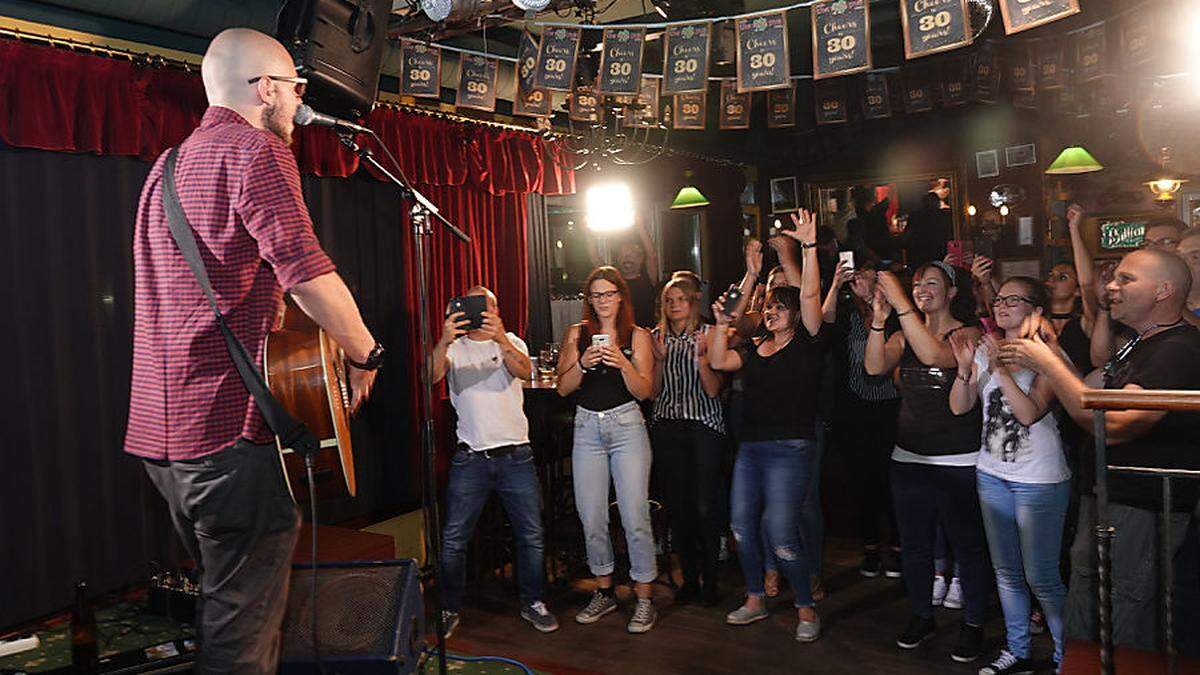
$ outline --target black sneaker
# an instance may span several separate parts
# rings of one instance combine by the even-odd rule
[[[688,604],[697,601],[700,596],[700,586],[698,582],[694,581],[686,581],[675,594],[674,602],[679,605]]]
[[[878,577],[881,571],[881,556],[878,548],[868,548],[864,550],[862,563],[860,564],[859,571],[860,575],[867,578],[874,578]]]
[[[992,662],[978,671],[979,675],[1032,675],[1036,672],[1033,662],[1029,659],[1017,657],[1004,649]]]
[[[521,609],[520,616],[540,632],[547,633],[556,631],[559,627],[557,619],[546,607],[542,601],[536,601],[526,606]]]
[[[931,638],[935,635],[936,628],[935,621],[931,618],[925,618],[917,616],[913,616],[905,630],[895,643],[902,649],[914,649],[926,640]]]
[[[883,555],[883,566],[885,577],[894,579],[902,577],[902,566],[899,549],[890,549]]]
[[[981,656],[984,643],[984,632],[982,626],[971,626],[964,623],[961,628],[956,644],[951,653],[951,657],[955,662],[965,663],[973,661]]]

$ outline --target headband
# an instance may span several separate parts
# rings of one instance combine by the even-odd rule
[[[953,285],[957,285],[957,276],[956,271],[953,266],[941,260],[937,260],[930,263],[931,265],[935,266],[945,273]]]

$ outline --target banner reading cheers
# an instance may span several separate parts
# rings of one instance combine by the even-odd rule
[[[862,100],[863,115],[865,119],[876,119],[887,118],[891,116],[891,109],[887,76],[883,73],[868,73],[865,77]]]
[[[675,107],[673,118],[673,126],[677,129],[704,129],[706,122],[706,92],[685,92],[674,96]]]
[[[743,129],[749,127],[751,97],[750,93],[738,93],[737,84],[734,79],[721,79],[719,129]]]
[[[986,46],[976,52],[974,56],[974,101],[992,104],[997,102],[999,93],[999,86],[1000,74],[997,62],[997,57],[994,50]]]
[[[496,97],[496,84],[499,61],[480,56],[464,54],[460,61],[461,71],[455,104],[458,107],[470,108],[494,112]]]
[[[811,5],[811,17],[813,45],[813,78],[819,79],[869,70],[872,65],[870,49],[870,31],[867,0],[823,0]]]
[[[1141,10],[1133,12],[1126,16],[1121,26],[1121,32],[1125,66],[1131,68],[1147,64],[1154,59],[1154,44],[1153,40],[1154,32],[1155,14],[1149,11]]]
[[[737,86],[739,92],[743,92],[790,87],[790,68],[787,35],[786,12],[782,12],[740,18],[735,21],[738,48],[737,65]]]
[[[654,77],[642,77],[639,91],[635,96],[635,101],[640,107],[631,115],[627,115],[625,121],[627,126],[643,128],[648,126],[652,127],[657,125],[659,114],[659,94],[660,78]]]
[[[1008,67],[1009,87],[1014,91],[1034,91],[1034,70],[1029,46],[1020,41],[1018,44],[1009,51],[1007,61]]]
[[[401,39],[401,71],[400,94],[421,97],[440,97],[440,76],[441,54],[439,49],[419,42]]]
[[[561,91],[571,91],[574,80],[576,56],[582,29],[575,28],[555,27],[544,32],[540,43],[535,72],[534,85],[539,88]]]
[[[945,60],[942,65],[942,76],[939,83],[943,107],[956,107],[968,103],[969,77],[972,73],[969,60],[965,55]]]
[[[767,120],[768,128],[778,128],[791,127],[795,125],[795,99],[796,89],[794,81],[788,88],[771,90],[767,92]]]
[[[523,31],[518,50],[518,61],[516,65],[517,91],[513,104],[514,114],[530,116],[550,116],[551,97],[548,91],[536,88],[533,83],[537,60],[538,44],[534,37],[527,31]]]
[[[570,95],[570,101],[568,113],[569,119],[580,122],[599,122],[599,98],[593,87],[579,86]]]
[[[603,30],[603,49],[601,57],[598,89],[599,93],[618,94],[634,94],[638,92],[642,69],[643,49],[645,41],[645,29],[612,28]]]
[[[931,111],[933,107],[932,89],[929,83],[928,72],[925,68],[913,67],[906,67],[901,75],[904,88],[904,110],[908,114]]]
[[[848,120],[848,112],[846,102],[845,81],[831,81],[814,84],[814,92],[816,108],[816,124],[821,125],[843,123]]]
[[[711,26],[708,22],[695,24],[671,25],[666,28],[664,39],[663,94],[677,94],[687,92],[707,92],[711,37]]]
[[[1078,0],[999,0],[1000,7],[1006,34],[1011,34],[1036,27],[1080,12]]]
[[[1050,90],[1063,87],[1067,81],[1067,73],[1064,67],[1062,46],[1056,42],[1049,42],[1041,46],[1039,54],[1039,78],[1038,87],[1043,90]]]
[[[1075,78],[1077,82],[1090,82],[1106,76],[1108,72],[1107,45],[1107,33],[1105,24],[1099,24],[1076,35],[1076,63]]]
[[[902,0],[901,5],[902,23],[904,35],[905,57],[911,59],[957,48],[970,44],[972,40],[967,5],[967,0]]]

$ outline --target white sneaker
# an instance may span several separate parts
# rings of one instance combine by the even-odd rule
[[[933,606],[942,606],[947,594],[947,584],[944,576],[939,574],[934,576],[933,588],[931,601]]]
[[[944,598],[943,607],[950,609],[961,609],[963,605],[962,598],[962,591],[960,581],[958,577],[951,578],[951,580],[947,591]]]

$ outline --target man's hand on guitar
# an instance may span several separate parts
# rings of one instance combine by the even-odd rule
[[[368,398],[369,398],[378,370],[362,370],[348,364],[346,368],[352,395],[350,413],[354,415]]]

